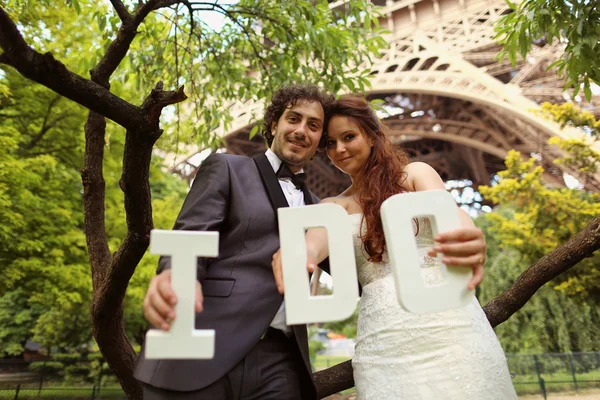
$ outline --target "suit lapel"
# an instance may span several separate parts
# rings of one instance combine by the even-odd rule
[[[277,209],[281,207],[289,207],[289,206],[274,171],[265,154],[263,153],[253,158],[257,166],[264,186],[266,190],[277,218]]]

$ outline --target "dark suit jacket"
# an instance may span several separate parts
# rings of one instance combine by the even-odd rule
[[[196,315],[196,329],[215,329],[215,358],[210,360],[146,360],[142,349],[134,374],[137,379],[153,386],[170,390],[187,391],[199,390],[215,382],[240,362],[257,343],[270,325],[284,298],[277,291],[271,267],[272,256],[279,247],[278,229],[275,208],[288,205],[272,168],[264,154],[253,159],[248,157],[222,154],[213,154],[203,162],[177,219],[174,230],[220,231],[219,258],[198,260],[198,278],[202,285],[204,298],[204,311]],[[307,371],[311,377],[306,325],[297,325],[292,327]],[[170,267],[169,257],[162,257],[159,263],[158,272]],[[315,203],[319,200],[306,190],[304,199]]]

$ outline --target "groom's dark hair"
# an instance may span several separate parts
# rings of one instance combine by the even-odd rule
[[[262,133],[266,140],[269,148],[273,141],[273,136],[271,130],[271,126],[273,122],[277,122],[287,108],[291,108],[299,101],[306,100],[312,102],[317,101],[323,106],[325,118],[323,128],[323,134],[320,146],[324,143],[325,133],[329,117],[330,110],[335,100],[334,95],[323,92],[316,85],[299,84],[295,85],[284,86],[277,90],[273,95],[270,103],[265,110],[262,129]]]

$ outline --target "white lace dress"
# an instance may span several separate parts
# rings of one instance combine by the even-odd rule
[[[358,277],[362,287],[355,354],[352,361],[358,400],[424,400],[451,399],[504,400],[517,398],[508,369],[505,356],[497,338],[476,298],[467,306],[438,313],[416,315],[410,313],[401,307],[397,301],[390,263],[371,263],[365,258],[359,234],[362,214],[353,214],[354,240],[357,261]],[[419,226],[417,242],[422,258],[422,275],[427,284],[440,283],[441,277],[437,259],[428,256],[426,251],[434,245],[429,219],[418,219]]]

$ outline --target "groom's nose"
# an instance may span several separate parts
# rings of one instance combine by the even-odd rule
[[[306,137],[306,125],[302,123],[294,133],[294,135],[295,139],[300,140],[304,140]]]

